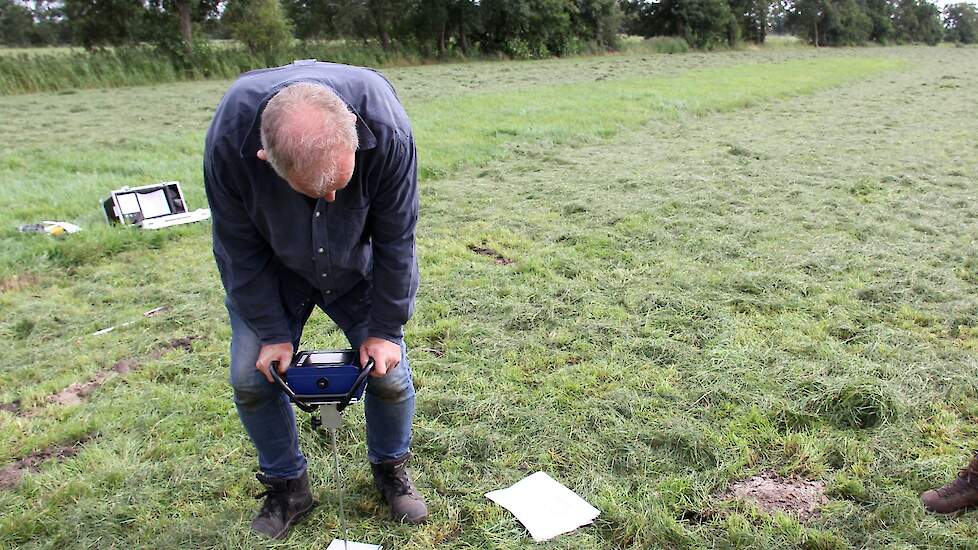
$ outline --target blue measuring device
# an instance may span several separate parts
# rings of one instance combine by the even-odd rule
[[[300,409],[311,413],[323,405],[335,405],[339,413],[349,405],[362,400],[368,377],[374,366],[374,362],[371,358],[366,365],[360,366],[358,354],[354,349],[343,350],[302,351],[294,356],[291,366],[283,376],[278,373],[275,364],[269,369],[274,380]]]

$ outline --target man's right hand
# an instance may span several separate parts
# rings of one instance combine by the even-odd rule
[[[261,346],[257,362],[255,367],[265,376],[269,383],[275,383],[269,371],[270,366],[273,362],[277,362],[278,366],[277,371],[280,375],[284,375],[291,364],[293,356],[293,347],[291,343],[280,343]]]

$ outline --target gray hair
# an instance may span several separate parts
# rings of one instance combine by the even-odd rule
[[[279,176],[293,183],[289,178],[302,177],[311,177],[312,181],[305,181],[304,185],[313,187],[312,191],[319,195],[331,188],[337,178],[337,168],[333,151],[340,149],[355,151],[358,146],[358,136],[356,128],[356,116],[349,109],[345,102],[326,86],[309,83],[298,83],[283,88],[269,100],[262,114],[261,129],[261,141],[269,163]],[[302,132],[295,127],[296,117],[301,114],[306,118],[319,116],[320,120],[310,122],[318,131],[309,131],[307,125]]]

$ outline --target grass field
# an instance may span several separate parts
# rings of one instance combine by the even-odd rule
[[[922,512],[917,494],[950,478],[978,442],[978,244],[976,105],[978,56],[968,48],[882,48],[847,50],[788,48],[775,51],[615,56],[562,60],[429,66],[388,71],[414,121],[422,160],[421,291],[407,337],[418,390],[414,473],[434,513],[428,525],[417,528],[390,525],[368,482],[360,409],[352,411],[340,436],[353,538],[395,548],[603,549],[753,547],[978,548],[976,515],[940,519]],[[0,334],[9,347],[0,370],[0,468],[29,457],[34,471],[0,493],[0,547],[257,547],[246,527],[255,508],[254,452],[236,417],[226,380],[228,329],[206,224],[150,234],[105,226],[96,205],[111,188],[175,179],[183,181],[192,207],[204,206],[200,169],[203,132],[227,82],[198,83],[0,98],[0,129],[8,138],[0,152]],[[482,496],[538,470],[545,470],[603,511],[593,526],[537,546],[511,515]],[[806,522],[716,498],[730,483],[768,470],[826,483],[829,499],[818,517]],[[327,446],[304,422],[301,437],[322,506],[279,547],[324,547],[339,530]],[[15,225],[43,219],[79,222],[86,231],[60,240],[18,233]],[[324,315],[315,315],[303,347],[342,346],[345,342]],[[141,314],[160,305],[170,308],[150,318]],[[95,337],[97,329],[131,322]]]

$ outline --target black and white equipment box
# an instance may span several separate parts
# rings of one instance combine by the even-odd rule
[[[120,223],[126,225],[133,225],[146,229],[157,229],[170,226],[200,221],[210,218],[210,210],[206,208],[189,211],[179,182],[162,182],[162,183],[133,188],[124,187],[111,193],[102,204],[107,221],[111,223]]]

